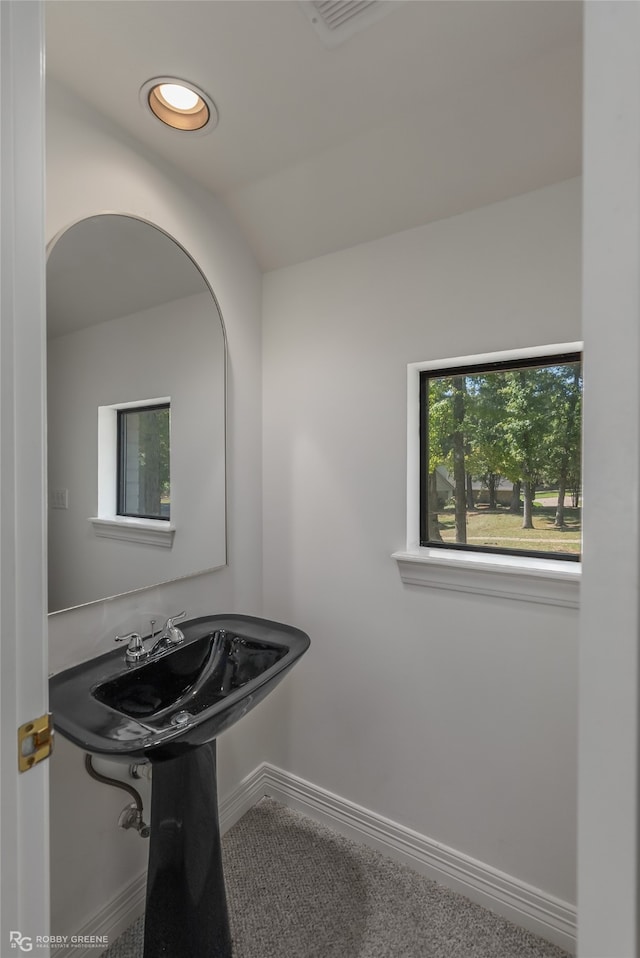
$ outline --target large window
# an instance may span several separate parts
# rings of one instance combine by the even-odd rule
[[[166,520],[170,520],[170,404],[152,406],[121,408],[117,413],[118,468],[117,513],[122,516]]]
[[[581,551],[581,458],[582,368],[580,352],[549,356],[424,370],[420,373],[420,542],[423,546],[579,560]]]

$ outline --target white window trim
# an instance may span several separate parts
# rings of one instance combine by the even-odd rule
[[[96,536],[135,542],[149,545],[172,548],[176,527],[163,520],[158,520],[119,516],[117,517],[89,517]]]
[[[98,407],[98,516],[88,518],[96,536],[168,548],[172,547],[176,528],[173,523],[162,520],[117,515],[117,410],[155,405],[170,404],[171,398],[166,396],[107,405]]]
[[[581,562],[551,559],[421,547],[419,536],[420,489],[419,396],[420,372],[427,370],[557,355],[583,351],[583,343],[575,342],[512,350],[408,364],[407,373],[407,549],[393,553],[403,582],[407,584],[573,608],[578,608]]]

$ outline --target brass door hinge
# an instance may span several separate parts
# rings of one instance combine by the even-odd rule
[[[18,759],[19,771],[23,772],[28,770],[38,763],[49,757],[53,748],[54,735],[51,714],[47,714],[24,724],[18,728]]]

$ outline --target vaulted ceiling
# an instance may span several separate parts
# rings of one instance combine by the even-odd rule
[[[567,0],[392,0],[382,17],[339,42],[326,43],[310,23],[309,5],[297,0],[46,0],[47,74],[221,199],[231,210],[263,270],[277,268],[455,214],[575,176],[581,172],[582,2]],[[147,79],[168,74],[194,82],[213,98],[221,115],[216,129],[204,136],[181,135],[163,126],[142,106],[138,92]]]

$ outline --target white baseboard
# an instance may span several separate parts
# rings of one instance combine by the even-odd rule
[[[321,823],[326,824],[346,837],[366,845],[464,895],[475,902],[575,954],[577,912],[574,906],[468,856],[327,791],[292,774],[265,763],[249,776],[253,794],[259,791]]]
[[[421,874],[465,895],[469,899],[573,953],[576,947],[576,910],[574,906],[502,872],[272,765],[263,762],[219,802],[220,829],[223,834],[264,796],[268,796],[351,839],[374,849]],[[78,935],[107,935],[111,943],[144,912],[145,874],[137,878],[78,931]],[[99,952],[94,948],[66,948],[53,951],[51,958],[97,958]]]
[[[82,927],[73,933],[75,937],[92,936],[104,936],[110,944],[144,913],[146,886],[146,870],[131,882],[103,908],[84,923]],[[51,958],[97,958],[104,949],[79,945],[59,948],[51,951]]]
[[[271,793],[266,791],[266,770],[273,767],[263,763],[247,775],[230,793],[219,800],[219,815],[220,829],[222,835],[261,799]]]

